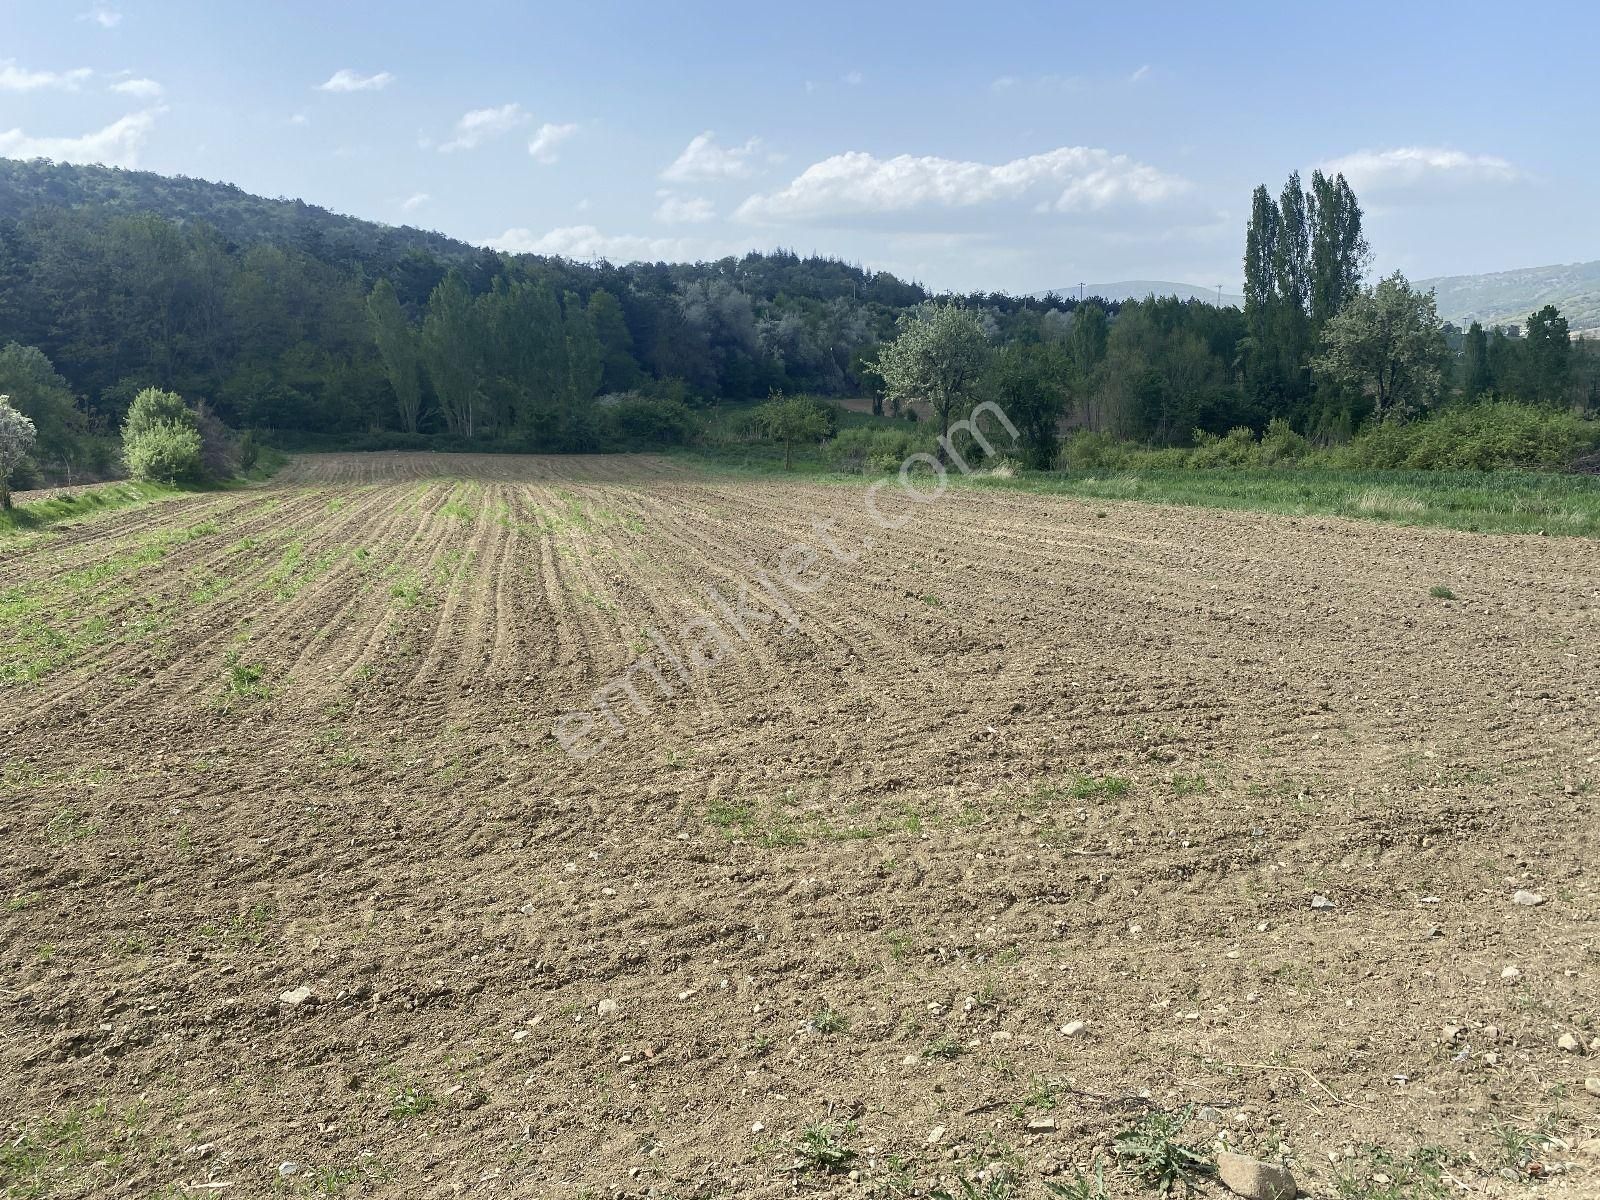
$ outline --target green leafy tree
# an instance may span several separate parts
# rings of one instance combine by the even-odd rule
[[[13,507],[10,482],[12,472],[28,455],[36,443],[36,431],[33,422],[11,405],[9,396],[0,395],[0,510],[9,510]]]
[[[1353,191],[1341,172],[1330,180],[1319,170],[1312,173],[1310,197],[1311,234],[1310,253],[1310,317],[1313,328],[1318,331],[1358,293],[1370,253],[1362,228],[1363,215]]]
[[[124,458],[131,476],[137,480],[170,483],[197,481],[203,474],[201,437],[196,429],[179,421],[158,421],[135,436],[124,438]]]
[[[612,292],[602,288],[592,293],[586,306],[589,318],[602,348],[603,369],[600,390],[607,393],[632,391],[644,381],[644,375],[637,362],[634,343],[620,303]]]
[[[1529,394],[1527,398],[1551,404],[1565,403],[1571,376],[1572,347],[1567,319],[1551,304],[1530,315],[1527,323],[1523,350]]]
[[[11,342],[0,349],[0,392],[10,396],[12,407],[31,421],[36,432],[35,448],[40,456],[69,466],[76,457],[87,431],[87,421],[77,408],[70,385],[55,369],[48,357],[38,348]]]
[[[1097,369],[1106,356],[1108,336],[1108,319],[1104,306],[1090,299],[1073,310],[1071,325],[1067,337],[1067,344],[1078,372],[1086,379]]]
[[[123,425],[123,440],[135,438],[158,426],[174,424],[198,431],[198,418],[178,394],[158,388],[146,388],[136,395],[129,409]]]
[[[1432,292],[1418,293],[1398,271],[1356,295],[1323,329],[1323,352],[1315,359],[1315,368],[1337,384],[1358,388],[1372,397],[1376,418],[1399,417],[1433,406],[1441,396],[1446,347]]]
[[[756,410],[756,419],[759,426],[768,436],[784,445],[785,455],[784,465],[786,470],[792,469],[792,451],[795,444],[820,440],[827,432],[829,427],[828,413],[811,397],[797,395],[787,396],[775,392],[771,398]]]
[[[1494,382],[1489,359],[1489,341],[1483,326],[1478,321],[1473,321],[1464,335],[1462,354],[1462,387],[1464,396],[1473,399],[1489,395],[1493,390]]]
[[[432,293],[422,328],[422,358],[450,432],[469,438],[475,436],[482,387],[481,356],[483,331],[464,277],[459,271],[452,271]]]
[[[1073,366],[1071,360],[1059,347],[1035,343],[1014,343],[998,350],[986,369],[983,389],[1003,410],[1019,431],[1028,465],[1042,471],[1054,468],[1060,445],[1058,426],[1068,404]]]
[[[367,299],[367,313],[383,370],[395,397],[402,431],[415,434],[418,430],[422,403],[421,363],[416,335],[402,310],[392,284],[385,278],[377,283]]]
[[[132,477],[138,480],[170,483],[199,480],[204,472],[200,416],[175,393],[156,388],[146,388],[135,397],[129,409],[122,431],[124,461]]]
[[[884,381],[886,397],[896,408],[919,400],[929,402],[940,425],[941,438],[947,438],[952,412],[969,404],[990,352],[986,329],[979,313],[955,304],[926,302],[901,317],[898,337],[881,348],[874,368]]]

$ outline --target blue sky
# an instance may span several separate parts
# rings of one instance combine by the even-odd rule
[[[864,4],[565,3],[126,0],[0,0],[0,155],[106,162],[233,182],[255,193],[290,196],[371,219],[424,226],[475,242],[584,258],[701,258],[778,245],[836,255],[946,288],[1031,291],[1088,280],[1163,279],[1237,289],[1250,188],[1323,164],[1344,167],[1366,208],[1376,267],[1422,277],[1600,258],[1600,156],[1594,151],[1600,9],[1552,2],[1527,15],[1504,4]]]

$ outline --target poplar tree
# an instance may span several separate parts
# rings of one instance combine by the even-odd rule
[[[386,279],[379,281],[368,297],[367,310],[375,342],[385,374],[395,395],[402,429],[411,434],[417,433],[421,409],[420,359],[415,334],[406,319],[391,283]]]

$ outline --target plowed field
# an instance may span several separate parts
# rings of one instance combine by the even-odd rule
[[[0,544],[0,1179],[15,1196],[640,1196],[918,1195],[977,1176],[986,1196],[1042,1197],[1149,1112],[1192,1110],[1184,1138],[1286,1160],[1312,1194],[1600,1194],[1600,1094],[1600,876],[1600,547],[1582,539],[1497,537],[955,488],[927,504],[862,488],[701,475],[670,459],[387,455],[304,456],[264,487],[187,497]],[[1107,1161],[1111,1195],[1155,1194]]]

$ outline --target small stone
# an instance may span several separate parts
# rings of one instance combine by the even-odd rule
[[[1585,1081],[1585,1090],[1594,1095],[1600,1096],[1600,1076],[1590,1076]]]
[[[1031,1132],[1051,1132],[1056,1130],[1057,1126],[1055,1118],[1050,1116],[1036,1116],[1028,1120],[1026,1128]]]
[[[751,1133],[755,1135],[762,1133],[765,1129],[764,1123],[757,1121],[751,1125]]]
[[[1558,1040],[1557,1045],[1562,1050],[1571,1053],[1579,1053],[1582,1049],[1582,1044],[1579,1038],[1569,1032],[1562,1035]]]
[[[1062,1035],[1070,1038],[1082,1036],[1086,1030],[1086,1023],[1081,1020],[1073,1020],[1063,1025],[1060,1030]]]
[[[1217,1155],[1217,1171],[1219,1180],[1231,1191],[1247,1200],[1292,1200],[1298,1193],[1298,1187],[1291,1173],[1280,1165],[1264,1162],[1245,1155],[1224,1151]]]
[[[1483,1036],[1488,1040],[1492,1042],[1498,1042],[1502,1036],[1502,1031],[1496,1024],[1491,1024],[1484,1027],[1483,1031]]]
[[[597,1015],[604,1017],[608,1017],[616,1015],[619,1010],[618,1002],[614,999],[610,998],[605,998],[600,1001],[597,1006]]]
[[[1501,971],[1501,979],[1508,981],[1513,981],[1521,977],[1521,972],[1519,968],[1513,965],[1508,965]]]
[[[916,1066],[921,1060],[915,1055],[906,1055],[901,1061],[901,1065],[906,1066]]]
[[[1499,1055],[1495,1052],[1490,1052],[1484,1053],[1483,1059],[1486,1066],[1493,1067],[1499,1064]]]
[[[1314,894],[1310,902],[1310,907],[1315,910],[1330,910],[1337,907],[1333,901],[1324,895],[1320,894]]]
[[[1221,1124],[1224,1120],[1224,1114],[1215,1107],[1208,1105],[1203,1105],[1195,1113],[1197,1120],[1212,1124]]]
[[[1451,1043],[1458,1039],[1463,1031],[1462,1026],[1454,1024],[1443,1026],[1440,1033],[1440,1041],[1446,1043]]]
[[[515,1031],[512,1035],[513,1042],[520,1042],[526,1040],[530,1035],[530,1031],[523,1029]]]
[[[278,1171],[279,1176],[285,1178],[295,1175],[300,1169],[299,1165],[292,1161],[287,1161],[280,1164]]]
[[[1527,907],[1537,907],[1545,903],[1546,899],[1543,895],[1524,889],[1517,890],[1512,898],[1514,904]]]
[[[301,985],[301,986],[282,992],[278,998],[280,1004],[291,1007],[299,1007],[313,1000],[313,992],[309,985]]]
[[[1588,1048],[1591,1053],[1600,1054],[1600,1036],[1597,1036],[1589,1042]]]
[[[932,1128],[927,1135],[925,1139],[925,1144],[934,1145],[940,1142],[944,1139],[946,1132],[946,1127],[940,1125]]]

